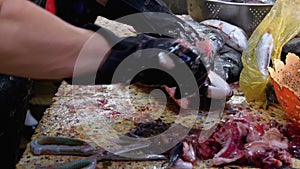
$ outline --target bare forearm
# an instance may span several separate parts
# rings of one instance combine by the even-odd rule
[[[0,73],[3,73],[33,78],[52,79],[70,77],[73,75],[74,67],[76,65],[76,74],[83,74],[89,72],[94,71],[109,50],[109,45],[101,36],[97,35],[93,36],[92,40],[89,40],[93,33],[93,32],[77,28],[65,22],[53,15],[36,6],[27,0],[3,0],[0,10],[0,35],[1,39],[0,44],[0,57],[2,61],[0,63]],[[87,40],[92,41],[86,48],[89,52],[82,52],[87,55],[81,55],[80,63],[76,63],[77,59],[81,51],[82,47],[86,44]]]

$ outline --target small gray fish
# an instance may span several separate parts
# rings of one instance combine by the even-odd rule
[[[264,75],[268,75],[268,67],[270,63],[271,57],[272,52],[274,44],[274,40],[272,34],[268,32],[267,32],[262,35],[262,36],[256,47],[255,51],[257,64],[259,71]]]
[[[216,28],[222,31],[225,35],[225,43],[236,50],[241,52],[247,47],[248,43],[248,37],[245,31],[239,27],[237,26],[221,20],[215,19],[210,19],[200,22],[200,23]]]

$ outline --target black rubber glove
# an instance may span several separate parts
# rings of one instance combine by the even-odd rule
[[[107,39],[109,43],[113,46],[109,55],[97,72],[95,82],[94,84],[100,84],[123,83],[127,84],[140,83],[151,85],[165,85],[169,87],[176,87],[176,98],[180,98],[191,95],[197,90],[191,82],[196,82],[199,88],[201,88],[200,95],[205,95],[207,87],[207,71],[205,66],[200,59],[201,57],[194,51],[179,43],[176,39],[170,38],[158,38],[143,34],[139,34],[136,36],[121,39],[110,31],[93,24],[88,24],[82,27],[99,33]],[[68,83],[86,85],[84,76],[75,80],[71,78],[65,79]],[[163,62],[167,59],[172,62]],[[87,79],[92,76],[86,75]],[[181,93],[185,93],[182,97]],[[178,84],[178,77],[180,79]],[[118,69],[122,71],[116,71]]]
[[[176,39],[170,38],[158,38],[143,34],[139,34],[133,37],[128,37],[122,40],[109,31],[94,24],[89,24],[84,26],[84,28],[96,31],[106,38],[113,46],[107,59],[98,71],[95,82],[97,84],[126,83],[130,84],[139,82],[144,84],[155,85],[166,85],[170,87],[185,88],[185,94],[189,95],[195,92],[195,89],[188,85],[196,78],[199,85],[203,84],[207,77],[207,72],[204,65],[199,58],[201,58],[194,51],[185,47],[177,42]],[[184,78],[184,84],[177,84],[176,77],[174,80],[173,74]],[[186,67],[187,64],[191,76],[186,75],[182,67]],[[122,62],[121,68],[122,72],[116,75],[116,70]],[[164,59],[171,60],[171,63],[164,63]],[[180,92],[176,91],[178,98]],[[116,78],[112,81],[113,75]]]
[[[141,67],[146,64],[152,65],[155,67],[159,67],[158,53],[157,49],[165,50],[165,53],[171,47],[174,42],[174,39],[168,38],[155,38],[144,34],[140,34],[135,37],[129,37],[122,40],[112,47],[111,52],[104,64],[99,70],[97,76],[96,83],[109,84],[111,83],[112,77],[116,69],[123,60],[132,55],[132,59],[128,60],[131,62],[127,62],[128,71],[135,71]],[[147,76],[142,72],[136,79],[131,82],[132,83],[142,80],[146,83],[146,82],[151,83],[151,81],[155,82],[156,79],[150,80],[157,77],[151,76],[143,79],[143,76]],[[126,78],[130,78],[125,76],[120,79],[117,79],[116,83],[121,82],[125,82],[130,80]],[[154,47],[154,51],[147,51],[147,55],[143,49],[149,49]],[[153,76],[157,70],[153,70]]]

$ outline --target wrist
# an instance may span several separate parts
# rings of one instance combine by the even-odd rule
[[[95,24],[94,24],[89,23],[84,25],[80,28],[83,28],[87,30],[89,30],[93,32],[95,32],[102,36],[110,46],[112,46],[116,44],[116,43],[120,41],[120,37],[119,37],[109,30],[101,27]]]

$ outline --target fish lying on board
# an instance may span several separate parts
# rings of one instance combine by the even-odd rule
[[[220,30],[225,34],[226,42],[229,46],[241,52],[247,47],[248,43],[248,37],[244,30],[239,27],[224,21],[215,19],[209,19],[201,22],[200,23],[216,28]]]

